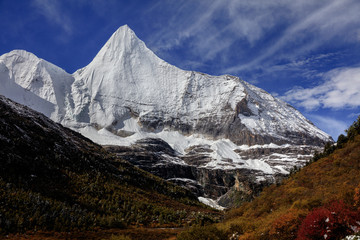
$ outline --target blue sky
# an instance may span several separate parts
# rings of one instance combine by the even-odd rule
[[[0,0],[0,55],[15,49],[23,49],[57,65],[70,73],[87,65],[118,27],[128,24],[150,49],[167,62],[186,70],[194,70],[215,75],[229,74],[237,76],[289,102],[319,127],[333,136],[335,140],[360,114],[360,0],[270,0],[127,0]]]

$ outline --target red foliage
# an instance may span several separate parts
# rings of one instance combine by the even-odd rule
[[[310,213],[307,216],[303,221],[299,229],[298,233],[297,240],[304,240],[319,239],[334,240],[344,238],[344,237],[360,230],[360,218],[359,212],[352,211],[350,207],[346,205],[341,201],[337,201],[325,206],[315,209]]]
[[[299,210],[295,209],[291,209],[273,221],[271,227],[269,231],[269,239],[284,240],[293,239],[296,237],[297,231],[302,219],[305,217],[304,211]]]

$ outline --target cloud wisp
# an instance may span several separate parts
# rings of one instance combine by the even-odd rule
[[[353,68],[340,68],[330,71],[323,76],[324,82],[321,84],[311,88],[294,87],[293,89],[285,93],[282,99],[299,106],[303,107],[308,110],[313,110],[320,107],[336,109],[345,108],[355,108],[360,106],[360,67],[355,67]]]
[[[37,9],[39,13],[45,17],[49,22],[58,26],[62,28],[62,29],[67,35],[71,35],[73,32],[72,22],[70,18],[63,10],[61,6],[59,1],[45,0],[35,0],[32,2],[33,6]]]
[[[164,25],[161,25],[148,41],[150,45],[159,51],[165,51],[184,44],[187,40],[191,42],[191,50],[204,61],[214,58],[218,54],[223,52],[237,41],[244,41],[246,44],[254,46],[259,39],[264,36],[265,31],[273,26],[277,22],[273,19],[275,15],[268,11],[263,10],[268,6],[267,1],[258,1],[260,4],[251,4],[251,1],[243,1],[215,0],[210,3],[206,1],[178,1],[176,8],[176,13],[171,12],[176,7],[165,4],[160,4],[149,11],[149,15],[158,15],[157,12],[169,12],[170,18]],[[276,4],[270,4],[274,9]]]
[[[360,22],[358,16],[360,9],[360,4],[352,0],[346,0],[342,1],[317,1],[317,3],[311,4],[304,8],[297,8],[298,6],[290,2],[288,6],[289,12],[288,18],[290,23],[284,32],[278,36],[275,42],[252,60],[246,64],[233,66],[226,69],[226,71],[233,72],[237,72],[250,69],[256,66],[263,65],[266,67],[273,65],[275,60],[280,57],[290,59],[290,60],[311,51],[335,38],[340,38],[336,41],[340,43],[346,39],[351,39],[350,35],[355,34],[348,30],[355,25],[360,27]],[[284,49],[288,49],[286,55],[282,53]],[[294,50],[289,51],[289,48]]]
[[[183,1],[179,0],[174,7],[169,1],[162,2],[148,11],[149,16],[167,15],[168,21],[161,23],[161,18],[151,37],[145,41],[157,52],[166,52],[179,46],[188,46],[188,54],[200,61],[205,62],[217,59],[222,66],[222,73],[238,74],[244,71],[251,71],[256,68],[268,68],[274,66],[279,58],[286,59],[290,62],[320,47],[325,43],[343,43],[347,41],[358,41],[359,34],[352,29],[360,29],[360,22],[358,16],[360,5],[357,0],[320,0],[316,1],[254,0],[233,1],[229,0],[201,1]]]

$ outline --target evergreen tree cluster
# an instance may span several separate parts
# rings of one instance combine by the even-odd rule
[[[315,162],[321,158],[328,156],[332,153],[337,149],[339,149],[343,148],[345,144],[349,141],[350,141],[354,140],[355,136],[360,134],[360,115],[357,120],[346,130],[345,129],[346,137],[343,133],[338,136],[337,143],[333,144],[329,142],[325,144],[324,149],[322,153],[315,153],[310,163]]]

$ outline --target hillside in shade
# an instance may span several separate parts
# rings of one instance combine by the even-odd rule
[[[187,190],[170,183],[141,170],[109,153],[100,146],[79,134],[54,122],[43,115],[0,95],[0,230],[1,234],[39,230],[50,231],[72,231],[117,228],[124,228],[134,226],[182,226],[198,222],[215,220],[219,214],[199,202],[195,196]]]

